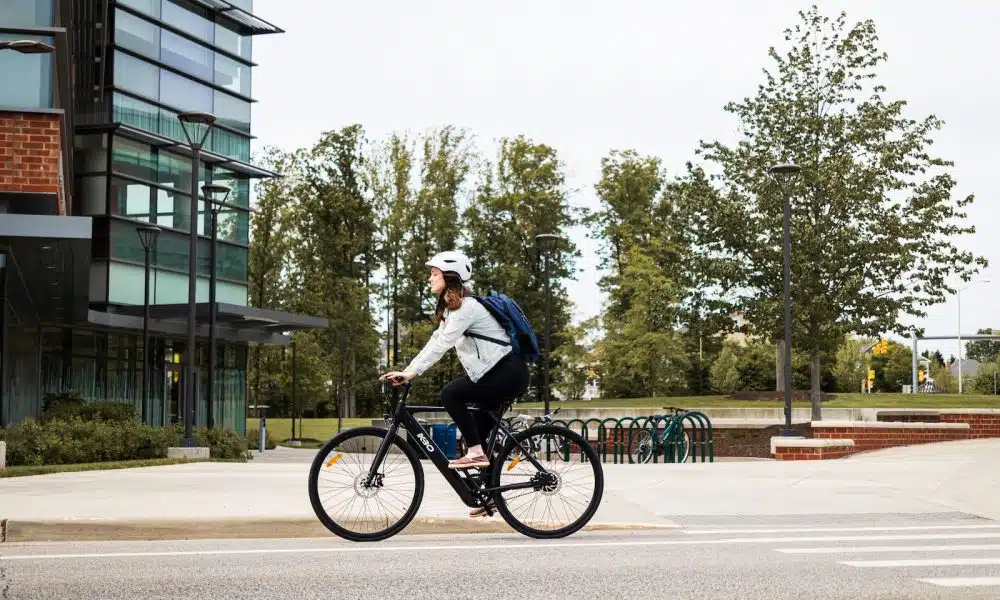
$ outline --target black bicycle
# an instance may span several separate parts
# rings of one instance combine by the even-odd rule
[[[392,407],[391,383],[385,382],[382,390],[391,409],[385,417],[387,427],[360,427],[346,430],[331,439],[318,451],[310,470],[308,486],[311,504],[319,520],[333,533],[351,541],[379,541],[401,532],[414,518],[422,500],[425,485],[423,468],[415,447],[431,462],[469,508],[483,508],[491,517],[495,509],[513,529],[531,538],[563,538],[581,529],[594,516],[603,496],[603,471],[599,456],[581,435],[565,427],[547,423],[513,433],[501,418],[514,402],[507,402],[502,408],[488,411],[495,423],[485,445],[492,466],[482,469],[450,469],[447,457],[414,417],[414,413],[446,411],[443,407],[406,405],[410,384],[404,384],[400,400]],[[396,434],[401,426],[415,443],[411,445]]]

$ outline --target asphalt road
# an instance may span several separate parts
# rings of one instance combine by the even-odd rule
[[[708,520],[687,519],[683,529],[652,533],[581,533],[564,540],[538,541],[512,535],[401,536],[377,544],[354,544],[335,539],[0,544],[0,600],[164,598],[173,600],[219,598],[429,598],[546,598],[797,599],[995,599],[1000,597],[1000,522],[947,514],[876,519],[872,515],[786,520],[743,517]]]

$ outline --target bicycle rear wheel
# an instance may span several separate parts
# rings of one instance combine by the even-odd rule
[[[519,483],[532,482],[531,488],[510,490],[492,494],[496,507],[505,521],[518,532],[533,538],[558,538],[570,535],[585,526],[597,511],[603,495],[603,469],[598,455],[584,438],[570,429],[554,425],[539,425],[517,433],[509,438],[494,461],[489,487],[494,488]],[[525,456],[521,447],[527,449],[533,458],[544,467],[545,472],[541,471]]]
[[[359,427],[344,432],[334,437],[319,450],[311,466],[308,483],[310,501],[317,517],[329,530],[340,537],[353,541],[377,541],[391,537],[406,527],[414,517],[420,505],[424,489],[424,472],[415,451],[398,436],[394,437],[380,465],[373,485],[367,487],[366,480],[377,450],[389,431],[375,427]]]

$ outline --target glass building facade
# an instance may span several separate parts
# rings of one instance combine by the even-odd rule
[[[30,285],[18,290],[15,277],[2,277],[10,289],[3,290],[3,370],[0,425],[39,414],[46,394],[73,391],[89,401],[129,402],[139,408],[149,424],[168,424],[180,418],[187,339],[173,309],[188,302],[190,234],[197,235],[197,303],[209,302],[212,201],[201,196],[197,201],[197,232],[190,232],[192,159],[178,114],[192,110],[216,116],[198,166],[198,186],[217,183],[231,189],[225,202],[217,203],[216,302],[247,308],[251,180],[275,175],[250,164],[253,36],[282,31],[253,15],[253,0],[0,0],[0,40],[29,38],[54,43],[50,27],[65,27],[74,85],[70,141],[61,158],[72,165],[69,213],[92,219],[87,289],[74,292],[88,295],[90,320],[34,319]],[[215,391],[212,402],[215,425],[245,430],[248,329],[220,327],[216,345]],[[18,86],[0,86],[0,112],[21,108],[46,109],[53,107],[53,75],[59,54],[20,55],[0,52],[0,78],[16,77]],[[150,255],[149,299],[154,319],[162,308],[164,326],[151,326],[150,349],[143,348],[142,329],[136,324],[144,305],[146,255],[136,228],[151,224],[162,230]],[[207,424],[209,343],[200,329],[196,346],[197,427]],[[142,406],[143,357],[151,359],[148,401]],[[261,339],[276,333],[269,328]]]

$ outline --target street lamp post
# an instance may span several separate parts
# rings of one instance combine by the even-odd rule
[[[142,403],[141,416],[143,423],[148,423],[148,396],[152,353],[150,349],[149,329],[150,309],[150,252],[155,247],[161,229],[154,226],[141,226],[137,228],[137,233],[144,250],[144,302],[143,325],[143,363],[142,390],[141,399]]]
[[[785,428],[782,436],[793,436],[791,420],[792,410],[792,368],[791,331],[792,321],[790,283],[790,270],[791,248],[790,232],[791,218],[791,186],[787,185],[788,181],[798,174],[802,170],[799,166],[789,163],[773,165],[768,172],[782,184],[784,197],[783,205],[784,285],[784,363],[783,369],[785,414]]]
[[[962,288],[958,289],[956,293],[958,308],[958,343],[959,347],[958,366],[958,380],[959,394],[963,394],[963,349],[961,323],[961,292],[967,289],[977,283],[990,283],[990,279],[980,279],[972,282]]]
[[[198,201],[199,197],[198,186],[200,171],[200,153],[216,119],[212,114],[200,112],[187,112],[177,115],[191,150],[191,175],[189,237],[189,275],[187,340],[186,349],[184,421],[185,425],[185,438],[182,446],[194,447],[196,442],[193,436],[193,429],[196,406],[197,388],[195,384],[196,363],[196,293],[197,279]]]
[[[56,50],[53,46],[39,41],[31,40],[15,40],[13,41],[0,41],[0,50],[12,50],[24,54],[39,54],[52,53]]]
[[[544,350],[545,357],[543,375],[544,397],[544,406],[545,414],[550,414],[551,390],[550,381],[551,311],[551,294],[548,251],[555,248],[560,241],[565,241],[565,237],[558,234],[540,234],[535,236],[536,242],[540,248],[543,259],[543,268],[545,280],[546,308]]]
[[[209,367],[207,386],[208,395],[207,414],[207,426],[210,430],[214,425],[215,379],[217,359],[216,352],[216,323],[217,317],[216,294],[217,261],[218,221],[218,204],[226,202],[231,191],[229,187],[215,184],[206,184],[202,188],[205,197],[211,201],[211,232],[210,255],[209,308]]]

